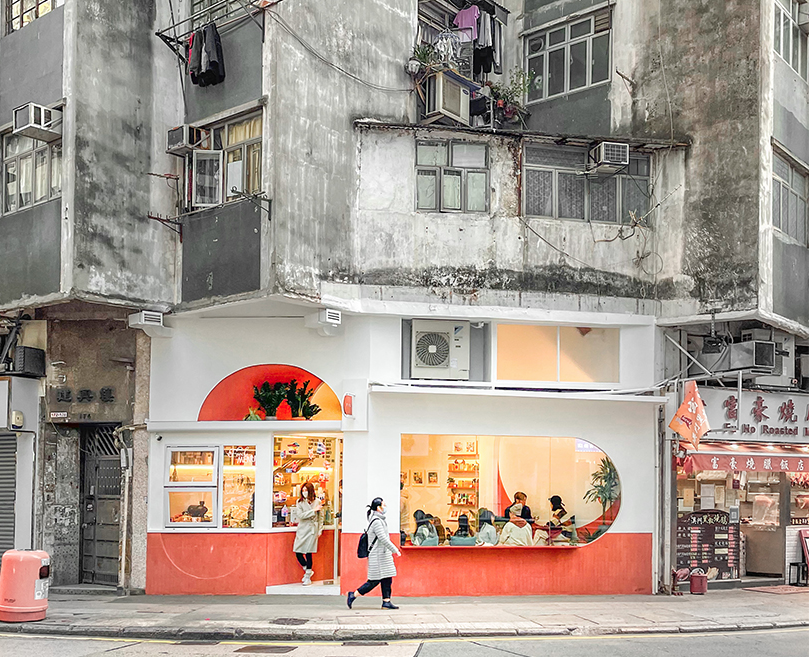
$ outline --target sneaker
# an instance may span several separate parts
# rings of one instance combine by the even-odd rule
[[[392,602],[388,601],[389,602],[383,601],[381,609],[389,609],[394,610],[399,609],[399,607],[394,605]]]
[[[311,579],[313,572],[312,570],[307,570],[303,580],[303,584],[304,586],[308,586],[312,584]]]
[[[352,606],[352,605],[355,600],[357,596],[354,592],[349,592],[347,595],[347,605],[350,610]]]

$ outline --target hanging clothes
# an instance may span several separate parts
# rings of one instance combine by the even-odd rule
[[[466,9],[462,9],[454,18],[453,22],[460,30],[471,30],[472,40],[476,40],[478,37],[478,21],[480,14],[478,6],[473,5]]]
[[[201,77],[205,85],[215,85],[224,81],[225,77],[225,71],[224,60],[220,36],[214,23],[210,23],[204,29],[204,42],[202,58],[203,70]]]
[[[201,59],[203,43],[203,34],[201,30],[192,32],[189,39],[188,62],[188,71],[192,84],[196,85],[200,84],[200,75],[202,71]]]
[[[503,24],[496,18],[493,22],[493,69],[495,74],[503,74]]]
[[[493,46],[492,16],[485,11],[481,11],[479,17],[477,34],[478,33],[476,48],[485,48]]]
[[[482,72],[488,74],[492,72],[493,68],[493,16],[482,10],[479,15],[478,30],[478,38],[476,42],[473,60],[474,75],[480,75]]]
[[[220,36],[214,23],[210,23],[202,29],[192,33],[189,38],[188,61],[188,71],[192,84],[202,87],[219,84],[225,80],[225,71],[224,60]]]

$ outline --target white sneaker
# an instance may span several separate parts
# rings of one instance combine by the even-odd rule
[[[304,577],[302,581],[304,586],[308,586],[311,585],[311,578],[313,574],[313,570],[307,570]]]

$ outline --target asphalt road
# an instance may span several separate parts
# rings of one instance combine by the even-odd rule
[[[61,638],[0,634],[0,655],[19,657],[96,657],[147,657],[169,655],[173,657],[220,657],[224,655],[283,654],[293,657],[583,657],[655,657],[672,655],[694,657],[809,657],[808,628],[724,633],[630,636],[613,635],[607,636],[546,638],[468,639],[398,642],[387,644],[368,642],[295,644],[269,643],[235,643],[136,641],[74,637]]]

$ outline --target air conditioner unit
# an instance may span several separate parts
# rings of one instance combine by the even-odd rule
[[[765,341],[753,340],[749,341],[736,343],[729,345],[728,366],[722,369],[730,370],[751,369],[760,369],[773,371],[776,365],[776,346],[775,342]]]
[[[411,342],[411,379],[457,380],[469,380],[470,358],[470,323],[465,321],[416,320],[412,321]]]
[[[467,82],[462,78],[449,71],[433,74],[428,80],[427,85],[426,118],[422,123],[431,123],[440,118],[446,117],[468,126],[470,122],[469,108],[470,104],[471,86],[475,88],[478,86]]]
[[[14,348],[13,369],[12,373],[27,377],[36,378],[40,378],[45,376],[45,351],[40,349],[18,345]]]
[[[13,134],[16,134],[47,142],[51,142],[60,138],[62,134],[61,125],[63,112],[33,103],[29,103],[18,107],[13,110]]]
[[[796,378],[796,359],[795,336],[781,331],[775,330],[773,333],[773,341],[775,344],[775,366],[773,371],[773,375],[758,377],[756,379],[757,384],[769,386],[792,387],[794,379]]]
[[[339,335],[341,331],[342,315],[341,311],[334,309],[326,308],[305,316],[305,327],[316,330],[321,336],[328,337]]]
[[[166,152],[170,154],[181,156],[186,155],[194,150],[206,150],[210,148],[210,131],[186,125],[183,125],[170,129],[167,134],[167,145]]]
[[[600,172],[613,173],[625,167],[629,164],[629,145],[615,142],[601,142],[590,150],[589,157],[592,171],[596,169]]]

